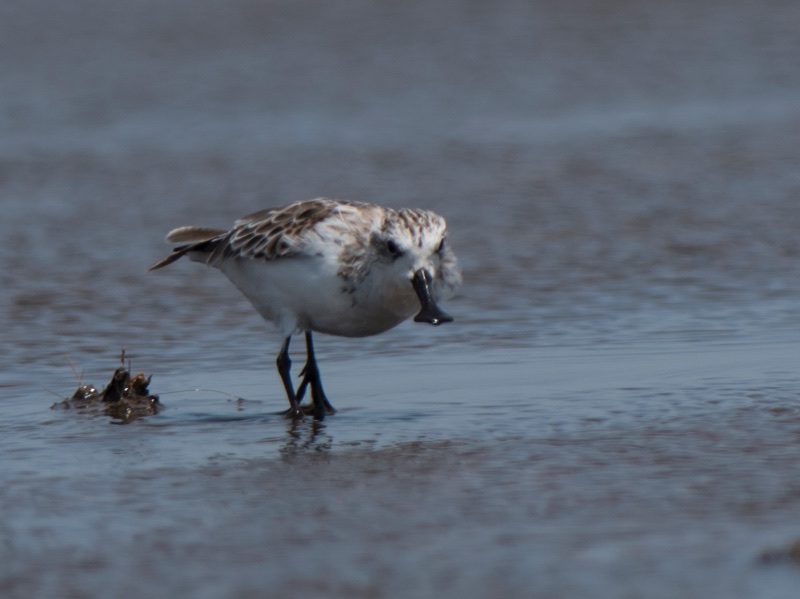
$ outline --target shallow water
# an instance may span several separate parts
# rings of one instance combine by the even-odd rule
[[[540,2],[391,4],[351,1],[312,7],[297,2],[125,3],[82,1],[66,4],[6,2],[0,10],[0,289],[3,369],[0,375],[0,592],[4,597],[174,595],[205,597],[316,596],[795,597],[800,571],[790,558],[763,564],[764,551],[782,551],[800,536],[800,375],[797,370],[800,278],[800,109],[798,7],[791,3],[638,3]],[[465,276],[464,289],[444,307],[457,322],[437,328],[407,323],[380,337],[358,340],[317,337],[317,350],[326,388],[339,413],[323,423],[290,424],[276,414],[286,406],[273,362],[280,342],[222,276],[188,263],[150,274],[145,269],[168,250],[162,235],[181,224],[223,226],[258,208],[321,195],[434,209],[446,215]],[[117,365],[121,346],[162,399],[164,411],[125,426],[53,406],[83,381],[103,386]]]

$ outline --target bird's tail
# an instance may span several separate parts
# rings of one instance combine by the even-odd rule
[[[157,270],[174,262],[190,252],[197,252],[211,255],[227,235],[227,231],[215,229],[189,226],[184,226],[171,230],[166,237],[166,241],[170,243],[180,243],[184,244],[174,248],[172,253],[152,266],[148,270]]]

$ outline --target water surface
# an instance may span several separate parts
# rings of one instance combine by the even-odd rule
[[[794,4],[617,2],[381,3],[353,1],[313,7],[299,2],[79,2],[6,2],[0,12],[0,284],[3,370],[0,374],[0,593],[7,597],[173,595],[204,597],[303,596],[795,597],[800,571],[790,558],[763,561],[764,552],[781,552],[800,536],[799,304],[800,148],[798,9]],[[433,209],[445,215],[464,270],[465,286],[444,308],[458,320],[438,329],[409,322],[382,336],[359,341],[318,336],[317,349],[327,391],[340,412],[323,423],[288,423],[276,414],[286,406],[273,362],[280,342],[221,275],[186,262],[152,274],[145,270],[165,253],[164,232],[180,224],[223,226],[256,209],[320,195]],[[128,425],[52,407],[82,382],[106,384],[124,347],[135,369],[150,373],[165,409]]]

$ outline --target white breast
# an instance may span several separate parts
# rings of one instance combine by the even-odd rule
[[[220,268],[250,301],[263,318],[274,323],[283,337],[305,330],[347,337],[359,337],[377,334],[392,328],[411,316],[418,307],[411,285],[393,285],[368,277],[357,287],[350,286],[336,273],[335,264],[312,257],[294,257],[273,261],[231,259],[222,264]]]

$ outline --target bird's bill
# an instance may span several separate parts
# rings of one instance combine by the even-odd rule
[[[434,300],[431,289],[432,285],[432,276],[428,270],[422,269],[415,272],[411,280],[414,289],[419,299],[421,305],[421,309],[414,319],[415,322],[425,322],[434,325],[454,321],[453,317],[441,310]]]

